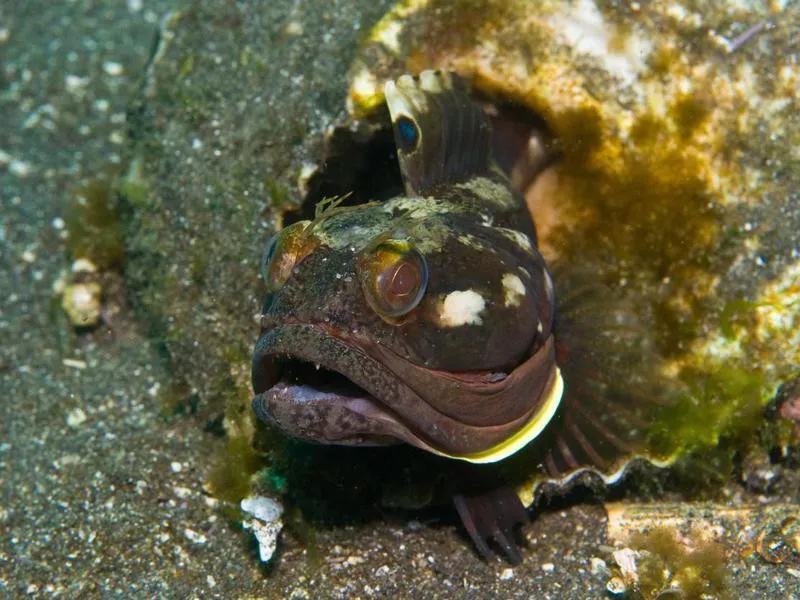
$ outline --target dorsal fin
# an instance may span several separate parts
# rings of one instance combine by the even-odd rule
[[[462,81],[457,75],[445,72],[426,70],[417,77],[406,75],[385,84],[384,90],[391,117],[398,156],[407,195],[427,196],[439,185],[463,181],[474,175],[487,173],[490,161],[490,128],[488,120],[481,107],[471,100]]]

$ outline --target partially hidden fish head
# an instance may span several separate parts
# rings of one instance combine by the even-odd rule
[[[263,266],[268,292],[261,319],[262,330],[253,358],[254,409],[259,417],[295,437],[322,443],[361,445],[406,442],[434,453],[475,462],[492,462],[506,457],[540,433],[557,409],[563,387],[555,359],[553,281],[536,245],[535,230],[522,198],[492,161],[488,120],[454,76],[427,71],[416,78],[405,76],[387,85],[386,92],[406,193],[388,200],[353,206],[336,206],[335,199],[312,219],[289,225],[270,242]]]

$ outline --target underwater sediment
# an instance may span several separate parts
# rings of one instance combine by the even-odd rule
[[[210,12],[197,4],[165,21],[160,48],[132,110],[131,172],[121,186],[131,210],[126,225],[127,277],[139,308],[166,347],[178,382],[166,411],[188,402],[209,422],[224,414],[230,450],[209,487],[214,494],[234,502],[249,494],[251,472],[273,464],[289,470],[304,464],[331,466],[316,448],[298,459],[294,446],[256,430],[249,415],[249,358],[263,291],[257,271],[264,245],[286,211],[299,207],[324,158],[332,130],[371,116],[381,102],[382,83],[403,73],[438,67],[460,73],[487,102],[515,104],[545,124],[560,159],[526,190],[546,253],[591,272],[638,308],[664,361],[664,375],[684,382],[687,392],[652,430],[652,454],[670,457],[719,448],[709,454],[732,476],[735,453],[790,444],[786,426],[763,434],[762,413],[780,385],[796,376],[800,358],[800,287],[800,199],[798,192],[800,125],[797,108],[798,68],[791,50],[794,31],[778,7],[758,12],[727,4],[704,8],[657,2],[623,8],[607,2],[416,2],[372,8],[374,18],[390,9],[358,47],[343,41],[340,55],[310,67],[298,58],[297,45],[312,46],[326,28],[298,30],[288,7],[285,18],[266,23],[253,11]],[[329,482],[325,476],[306,483],[297,475],[284,485],[277,467],[257,484],[313,506]],[[344,479],[370,487],[370,499],[382,496],[381,482],[361,481],[363,474],[349,473]],[[212,50],[200,43],[212,23],[218,43]],[[426,490],[399,504],[425,504]],[[747,37],[748,26],[765,24]]]

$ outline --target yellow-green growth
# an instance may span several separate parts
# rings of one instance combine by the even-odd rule
[[[722,600],[730,597],[730,590],[725,567],[725,555],[723,547],[716,542],[703,540],[690,540],[692,548],[679,541],[675,531],[663,526],[646,533],[633,534],[630,546],[641,553],[637,561],[638,582],[632,597],[647,600],[658,598],[672,587],[677,587],[680,591],[680,598],[700,598],[706,595]]]
[[[66,245],[72,260],[81,258],[90,259],[101,271],[121,269],[124,258],[124,246],[123,231],[120,220],[118,197],[118,182],[116,177],[108,175],[96,178],[75,190],[67,207],[65,218],[67,237]]]
[[[221,448],[208,475],[206,486],[214,497],[236,504],[253,492],[252,477],[266,466],[264,456],[255,449],[254,444],[255,426],[250,408],[250,391],[239,389],[232,384],[225,397],[225,407],[224,426],[227,439],[225,446]]]
[[[659,454],[667,455],[687,453],[702,447],[716,446],[724,435],[740,443],[757,432],[763,421],[762,412],[767,399],[764,392],[764,378],[760,372],[722,364],[710,366],[707,371],[685,373],[684,378],[690,390],[672,407],[664,411],[651,431],[650,442],[652,448]]]
[[[199,399],[196,394],[193,394],[191,388],[182,380],[174,377],[165,387],[161,389],[158,395],[158,399],[161,415],[168,419],[179,416],[191,414],[196,412]]]
[[[680,135],[684,138],[688,138],[698,130],[708,118],[711,112],[711,108],[706,101],[694,94],[683,94],[679,96],[671,107],[670,114],[675,124]]]

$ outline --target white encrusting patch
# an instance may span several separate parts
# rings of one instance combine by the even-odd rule
[[[378,90],[378,83],[374,75],[369,72],[366,68],[362,68],[355,76],[351,85],[352,93],[355,96],[359,98],[369,98],[375,95]]]
[[[507,184],[496,181],[486,177],[474,177],[465,183],[460,183],[453,185],[453,189],[458,193],[462,190],[469,194],[475,194],[481,198],[484,202],[490,203],[495,207],[506,208],[517,208],[518,202],[517,197],[513,194],[511,189]]]
[[[471,290],[455,291],[451,292],[439,303],[439,319],[442,326],[449,327],[454,327],[467,324],[476,325],[482,324],[482,319],[481,314],[485,308],[485,301],[482,295],[475,291]]]
[[[573,50],[579,54],[587,54],[600,61],[607,70],[618,77],[623,85],[629,86],[636,82],[640,74],[648,68],[647,60],[653,48],[652,41],[638,32],[635,28],[626,32],[624,48],[615,49],[614,39],[618,39],[622,30],[612,22],[606,19],[594,0],[580,0],[569,4],[567,9],[555,13],[549,20],[550,25],[562,36]]]
[[[382,29],[380,29],[374,37],[375,40],[382,44],[391,52],[395,54],[400,54],[400,41],[399,37],[402,31],[402,23],[398,21],[396,22],[390,22]]]
[[[506,307],[514,307],[519,306],[522,299],[526,293],[526,289],[523,283],[519,277],[512,273],[505,273],[502,278],[502,283],[504,291],[504,303]]]

